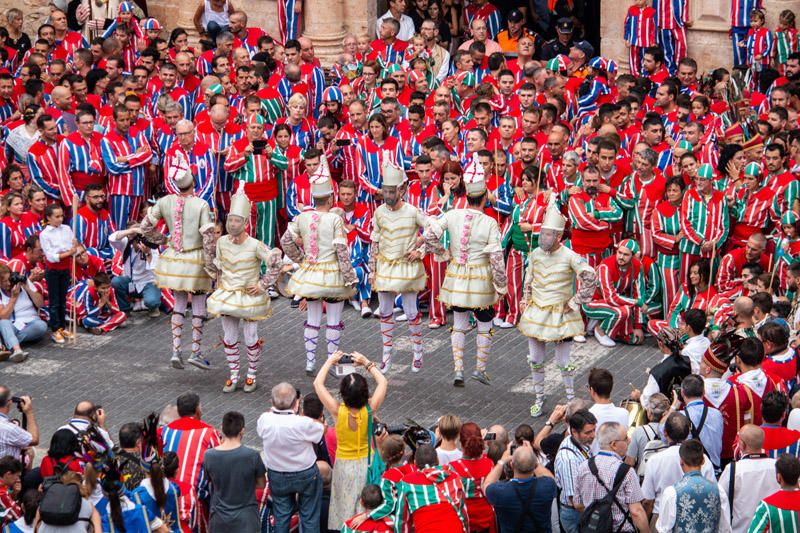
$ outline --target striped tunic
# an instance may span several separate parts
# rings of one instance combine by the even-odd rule
[[[128,132],[124,137],[115,129],[107,133],[101,142],[101,149],[104,163],[109,176],[107,191],[111,195],[143,196],[144,192],[146,166],[152,158],[152,151],[143,134],[135,131]],[[127,157],[127,161],[118,162],[117,157]],[[143,151],[138,151],[141,147],[145,147]]]
[[[398,503],[395,516],[395,530],[400,532],[408,516],[413,521],[414,531],[418,533],[430,533],[444,531],[450,533],[465,532],[469,531],[464,502],[465,493],[461,478],[444,467],[435,466],[406,475],[398,485]]]
[[[28,152],[27,161],[27,166],[29,171],[29,175],[34,184],[43,190],[50,200],[56,200],[60,199],[58,172],[58,154],[57,150],[58,142],[50,145],[40,139],[31,146]]]
[[[65,137],[58,146],[58,182],[62,201],[66,207],[72,206],[72,199],[77,190],[82,191],[88,183],[103,183],[105,172],[103,167],[101,147],[102,134],[93,132],[88,140],[83,138],[78,132],[73,132]]]
[[[774,33],[774,47],[776,63],[781,66],[785,64],[789,55],[800,50],[798,43],[798,32],[797,28],[789,28],[785,29],[776,29]]]
[[[364,173],[359,176],[359,201],[371,201],[382,185],[382,167],[384,159],[388,154],[389,160],[394,164],[402,167],[404,161],[401,144],[396,137],[388,137],[379,145],[369,136],[364,136],[359,139],[358,146],[359,152],[364,165]]]
[[[210,121],[198,124],[196,131],[196,136],[197,140],[209,147],[210,151],[214,153],[217,161],[216,168],[216,180],[219,192],[232,192],[234,189],[234,181],[232,175],[225,169],[226,155],[218,153],[227,149],[236,141],[240,139],[244,136],[244,131],[241,126],[232,122],[228,122],[221,131],[216,130]]]
[[[756,30],[750,29],[748,33],[746,45],[748,63],[760,63],[767,66],[770,63],[774,39],[771,32],[766,28],[763,27]],[[757,60],[756,56],[761,56]]]
[[[193,147],[186,152],[177,140],[166,153],[163,168],[165,185],[169,194],[178,194],[178,189],[168,176],[168,170],[172,165],[172,161],[180,152],[183,156],[184,160],[189,162],[191,171],[195,177],[195,195],[207,202],[212,209],[215,205],[214,192],[215,188],[216,158],[212,153],[208,146],[200,142],[195,142]]]
[[[624,25],[624,38],[626,42],[632,46],[645,47],[653,46],[656,44],[655,35],[655,9],[649,6],[642,9],[636,6],[631,6],[628,11]]]
[[[678,251],[678,240],[676,237],[680,231],[680,214],[679,207],[672,205],[667,199],[657,203],[651,214],[651,223],[653,241],[656,246],[657,254],[657,262],[661,267],[676,269],[680,267],[680,257]]]
[[[109,243],[108,238],[116,229],[108,211],[103,209],[98,212],[91,210],[89,206],[85,205],[78,210],[75,225],[75,232],[77,241],[84,245],[89,253],[110,262],[114,255],[114,251]]]
[[[731,27],[750,27],[750,12],[756,9],[761,9],[762,5],[762,0],[731,0]]]
[[[729,219],[727,203],[723,194],[719,191],[713,191],[709,198],[704,197],[692,186],[683,197],[680,214],[681,229],[684,233],[684,237],[679,244],[679,251],[699,256],[702,243],[706,240],[717,240],[717,248],[721,247],[726,240],[729,232]],[[710,256],[710,252],[706,255]]]
[[[777,492],[764,499],[757,507],[747,533],[759,533],[763,532],[780,533],[800,533],[800,489],[784,489]]]
[[[689,17],[688,12],[688,0],[654,0],[654,4],[656,23],[660,29],[676,29],[684,26]]]
[[[499,10],[490,3],[486,2],[481,6],[477,6],[471,3],[463,10],[465,25],[468,29],[475,18],[483,19],[486,24],[490,40],[495,40],[502,27],[502,18]]]
[[[264,117],[268,124],[275,124],[279,118],[284,117],[284,112],[283,97],[274,87],[266,86],[254,94],[261,99],[261,108],[264,113]]]

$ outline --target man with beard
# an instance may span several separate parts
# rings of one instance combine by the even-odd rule
[[[609,193],[600,191],[601,182],[599,170],[594,166],[589,166],[583,172],[581,178],[581,190],[569,196],[567,211],[570,219],[572,232],[568,247],[586,259],[592,268],[597,268],[605,252],[612,244],[611,227],[622,219],[623,211]]]
[[[158,80],[152,80],[150,85],[153,90],[146,107],[150,117],[153,118],[158,116],[158,111],[157,106],[159,98],[162,94],[166,94],[181,107],[183,118],[188,119],[191,117],[191,97],[188,92],[177,84],[178,80],[178,76],[177,67],[171,63],[166,63],[160,67]]]
[[[536,417],[543,415],[545,370],[544,363],[546,342],[554,342],[556,362],[562,376],[568,401],[574,398],[574,373],[577,367],[569,364],[569,359],[572,337],[583,335],[584,327],[580,313],[581,305],[591,302],[597,283],[596,273],[580,255],[560,243],[566,221],[552,202],[548,207],[539,235],[538,246],[529,255],[521,306],[524,310],[517,329],[528,338],[529,355],[528,360],[531,368],[535,395],[535,402],[531,408],[531,416]]]
[[[393,352],[394,321],[393,310],[395,297],[399,294],[402,300],[402,306],[407,318],[412,341],[413,355],[412,372],[419,372],[423,362],[421,313],[417,310],[417,295],[426,288],[426,276],[422,260],[424,248],[417,238],[419,230],[425,228],[426,216],[417,208],[402,200],[407,190],[407,180],[404,171],[393,164],[386,158],[382,168],[383,179],[381,188],[384,202],[374,213],[369,257],[370,285],[378,295],[380,324],[383,343],[383,357],[379,367],[385,375],[390,369]]]
[[[247,352],[248,368],[243,390],[248,393],[256,389],[256,375],[263,345],[257,332],[258,322],[268,319],[272,312],[268,288],[272,286],[281,270],[281,252],[277,249],[271,249],[259,240],[252,237],[246,232],[251,211],[250,200],[240,191],[232,197],[230,211],[226,220],[227,235],[221,237],[216,244],[216,258],[214,263],[217,270],[218,282],[217,288],[208,298],[209,315],[222,317],[223,339],[230,375],[223,388],[224,393],[235,392],[239,378],[239,324],[243,321],[243,334]],[[261,275],[262,264],[267,266],[265,275]]]
[[[170,170],[178,159],[187,161],[190,166],[190,171],[196,177],[195,194],[200,198],[206,201],[211,207],[215,206],[214,190],[217,171],[217,159],[208,146],[196,140],[194,125],[190,120],[181,119],[175,126],[175,135],[177,139],[167,151],[163,159],[164,183],[168,192],[175,194],[178,190],[177,185],[171,181],[171,175]]]
[[[644,279],[641,262],[635,257],[639,252],[639,245],[631,239],[625,239],[620,243],[614,256],[604,259],[597,268],[597,277],[600,290],[595,293],[593,301],[583,305],[583,310],[589,321],[588,328],[593,328],[596,339],[602,346],[615,347],[614,338],[637,344],[643,341],[642,322],[642,314],[646,312],[646,307],[643,303],[644,293]]]
[[[783,145],[775,143],[766,146],[764,158],[767,175],[764,180],[764,185],[772,190],[774,194],[771,210],[772,221],[777,225],[784,214],[791,211],[800,215],[800,184],[786,167],[786,150]]]
[[[721,260],[717,277],[716,289],[721,293],[727,293],[742,289],[743,281],[742,271],[744,266],[753,263],[759,264],[764,272],[769,272],[771,260],[769,254],[764,253],[767,241],[764,235],[760,233],[755,233],[748,237],[745,247],[735,249],[723,256]]]
[[[84,196],[86,204],[78,210],[75,225],[75,236],[78,242],[85,246],[89,254],[100,257],[109,267],[115,251],[107,239],[116,229],[109,213],[105,208],[106,198],[104,187],[96,184],[91,184],[86,187]]]

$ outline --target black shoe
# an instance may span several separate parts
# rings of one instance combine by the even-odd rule
[[[299,308],[299,305],[300,301],[298,300],[292,299],[290,305],[291,308]]]
[[[455,373],[453,385],[456,387],[460,387],[463,388],[464,386],[464,378],[463,371],[456,371]]]

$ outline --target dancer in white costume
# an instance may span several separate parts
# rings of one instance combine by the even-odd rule
[[[270,318],[272,311],[268,288],[273,285],[281,271],[282,255],[279,249],[270,249],[262,242],[250,236],[246,231],[251,213],[251,204],[241,189],[237,194],[233,195],[226,223],[227,234],[217,241],[215,264],[218,271],[217,289],[208,297],[208,312],[214,316],[220,316],[223,328],[223,339],[230,375],[223,388],[223,393],[235,392],[239,379],[240,368],[239,327],[241,322],[247,352],[248,368],[243,390],[247,393],[256,390],[256,375],[262,350],[262,342],[258,335],[258,322]],[[267,265],[266,274],[261,275],[262,262]]]
[[[419,235],[419,230],[424,229],[426,217],[419,209],[402,200],[407,188],[407,179],[404,171],[391,163],[387,156],[382,167],[382,184],[381,189],[384,203],[377,208],[373,216],[369,265],[371,286],[378,295],[380,325],[383,344],[383,357],[379,367],[382,373],[388,372],[392,358],[395,322],[393,312],[395,296],[400,293],[404,312],[408,319],[408,325],[411,335],[413,350],[412,372],[417,372],[422,368],[423,354],[421,317],[417,307],[417,294],[426,288],[426,277],[422,258],[424,254],[424,244]]]
[[[573,337],[584,334],[584,326],[580,312],[581,305],[591,300],[597,285],[597,274],[580,255],[560,243],[566,221],[552,201],[546,211],[542,225],[537,248],[530,252],[524,281],[522,306],[524,310],[518,325],[519,331],[529,339],[529,360],[536,398],[530,414],[535,417],[541,416],[544,402],[545,358],[545,347],[548,342],[555,343],[555,358],[565,386],[568,401],[574,397],[574,366],[570,364],[570,351]],[[577,278],[578,291],[574,292]]]

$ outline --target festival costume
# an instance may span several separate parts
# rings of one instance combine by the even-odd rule
[[[497,222],[479,209],[470,208],[447,211],[441,218],[430,220],[424,236],[428,249],[440,256],[450,258],[439,300],[454,310],[454,324],[451,336],[456,386],[463,386],[463,354],[465,337],[469,327],[468,311],[473,311],[478,321],[476,370],[471,377],[485,384],[489,381],[485,371],[491,348],[492,322],[494,307],[500,297],[507,292],[507,281]],[[483,169],[475,157],[464,173],[464,181],[468,196],[479,197],[487,193]],[[449,249],[445,250],[441,240],[445,231],[451,231]]]
[[[101,142],[101,152],[108,176],[109,207],[112,219],[116,228],[123,229],[127,228],[129,220],[138,220],[143,197],[145,192],[145,176],[147,165],[151,160],[153,154],[144,134],[132,129],[123,135],[114,128],[104,136]],[[118,160],[123,157],[123,161]]]
[[[175,302],[172,318],[173,347],[172,364],[174,368],[183,368],[181,357],[181,340],[188,295],[192,292],[192,355],[188,362],[202,368],[208,368],[208,363],[203,365],[200,351],[204,321],[206,313],[206,294],[211,291],[212,279],[208,272],[213,272],[214,244],[214,222],[207,202],[193,195],[171,194],[161,198],[150,209],[142,224],[143,234],[153,242],[167,242],[166,250],[161,254],[155,272],[157,286],[174,290]],[[189,163],[181,157],[175,157],[175,165],[169,169],[168,179],[180,189],[187,188],[194,183],[194,177],[189,170]],[[163,218],[169,230],[169,239],[165,238],[155,227]]]
[[[395,515],[395,531],[403,531],[403,527],[410,521],[416,533],[438,533],[447,531],[449,533],[467,533],[469,529],[464,500],[465,490],[460,476],[445,467],[436,466],[406,474],[397,486],[398,500]]]
[[[402,204],[394,210],[382,203],[374,212],[369,258],[369,270],[374,277],[373,290],[378,292],[381,334],[383,343],[383,354],[380,368],[383,373],[387,372],[391,364],[395,323],[393,312],[395,295],[401,296],[411,335],[414,356],[411,370],[417,372],[422,368],[423,353],[421,316],[417,308],[417,294],[425,289],[426,277],[422,259],[424,255],[424,246],[417,246],[418,231],[425,228],[426,217],[419,209],[398,199]],[[407,182],[406,174],[385,157],[383,167],[382,186],[400,188]],[[410,261],[406,255],[416,250],[421,255],[417,260]]]
[[[714,255],[719,259],[719,251],[726,241],[729,230],[729,220],[727,203],[723,193],[714,189],[708,197],[703,197],[696,188],[690,187],[683,198],[680,213],[680,226],[685,238],[680,240],[679,247],[681,254],[681,266],[680,279],[686,279],[691,264],[702,257],[710,258],[712,254],[710,250],[701,254],[701,245],[706,241],[716,241],[717,254]],[[716,266],[712,265],[712,275]],[[705,170],[702,166],[698,173]]]
[[[231,374],[222,392],[232,392],[236,387],[239,377],[239,323],[244,320],[243,328],[244,338],[247,349],[248,367],[244,392],[252,392],[255,388],[256,373],[262,350],[262,340],[258,338],[257,323],[271,317],[271,301],[267,290],[275,281],[280,271],[281,263],[281,250],[270,249],[262,242],[248,235],[241,244],[234,243],[232,235],[226,235],[217,240],[214,264],[219,274],[217,288],[208,298],[208,313],[213,316],[222,316],[225,352]],[[229,216],[239,216],[246,222],[250,217],[251,204],[241,191],[233,196]],[[256,295],[248,294],[247,289],[257,285],[264,291]],[[267,274],[261,276],[262,264],[267,264]]]
[[[624,24],[624,40],[629,46],[629,66],[631,73],[635,76],[640,76],[642,72],[641,64],[645,49],[656,44],[655,19],[655,11],[653,7],[649,6],[640,9],[639,7],[634,5],[629,7]]]
[[[304,334],[306,354],[306,373],[312,373],[316,362],[316,350],[322,316],[322,300],[326,301],[327,326],[326,331],[327,351],[329,357],[337,350],[344,327],[341,318],[344,301],[350,300],[354,294],[357,277],[350,260],[342,217],[336,213],[309,209],[299,214],[289,225],[281,240],[281,244],[287,256],[300,266],[290,279],[287,289],[296,297],[307,299],[308,311]],[[334,192],[327,163],[324,159],[311,179],[311,194],[318,201],[326,201]],[[296,239],[302,240],[302,249],[297,245]]]
[[[756,509],[747,533],[760,533],[765,532],[780,533],[800,530],[800,491],[796,489],[784,489],[770,495],[761,502]]]
[[[523,293],[526,306],[518,326],[519,331],[528,338],[529,353],[528,358],[532,373],[536,402],[531,410],[533,416],[539,416],[544,402],[544,391],[545,369],[544,365],[545,343],[556,342],[556,363],[562,375],[568,400],[574,398],[574,366],[569,364],[569,355],[572,338],[584,334],[584,324],[580,314],[581,305],[590,302],[597,286],[597,274],[577,252],[559,244],[555,250],[548,252],[539,247],[529,253]],[[552,202],[546,213],[541,228],[563,233],[566,222]]]

